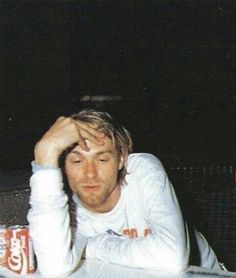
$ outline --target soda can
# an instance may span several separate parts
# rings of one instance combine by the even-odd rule
[[[35,270],[35,263],[34,256],[31,239],[30,239],[28,226],[21,226],[17,225],[15,226],[10,226],[6,228],[2,228],[1,230],[2,248],[1,246],[2,254],[2,260],[0,265],[6,267],[11,270],[21,275],[25,275],[28,273],[33,273]]]

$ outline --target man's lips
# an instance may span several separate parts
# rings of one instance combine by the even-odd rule
[[[83,186],[83,189],[88,192],[94,192],[99,190],[100,189],[100,185],[85,185],[87,186]]]

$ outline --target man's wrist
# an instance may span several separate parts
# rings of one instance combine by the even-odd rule
[[[35,162],[40,165],[44,167],[58,167],[59,160],[59,156],[58,152],[54,148],[47,146],[48,144],[44,142],[45,143],[38,142],[35,147],[34,154],[35,158]]]

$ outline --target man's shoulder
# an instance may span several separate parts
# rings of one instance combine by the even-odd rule
[[[126,179],[128,186],[128,191],[133,193],[134,198],[143,194],[144,190],[148,195],[153,193],[151,192],[156,192],[157,187],[162,188],[164,176],[166,175],[163,167],[159,159],[155,155],[148,153],[134,153],[129,155],[127,166],[127,174]],[[134,194],[135,191],[138,194]]]
[[[138,168],[139,169],[144,171],[152,168],[156,170],[163,170],[163,168],[162,164],[158,158],[154,155],[149,153],[133,153],[129,155],[127,164],[127,168],[128,172],[134,170]]]

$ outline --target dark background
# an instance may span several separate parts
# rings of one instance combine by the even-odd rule
[[[61,115],[69,115],[85,107],[93,107],[107,111],[118,117],[131,132],[135,141],[134,152],[153,152],[163,163],[174,185],[186,218],[202,230],[220,258],[232,270],[236,271],[236,201],[235,168],[236,152],[235,143],[236,89],[236,1],[104,1],[0,1],[0,183],[1,223],[19,224],[25,222],[28,205],[28,182],[34,145],[55,120]]]
[[[236,30],[235,17],[236,1],[10,1],[0,1],[1,81],[1,115],[0,140],[1,146],[0,169],[26,169],[33,157],[33,146],[43,133],[56,119],[59,115],[69,115],[86,106],[93,106],[105,109],[120,117],[132,133],[135,141],[135,151],[153,152],[166,164],[178,165],[235,164],[235,149],[234,145],[236,104],[235,79],[236,63]],[[82,102],[85,95],[92,96],[119,96],[118,101]]]

